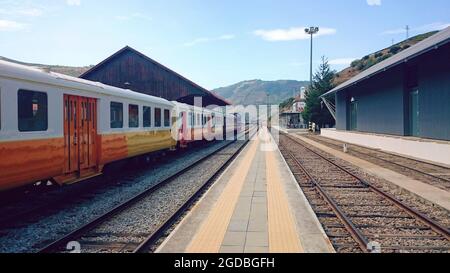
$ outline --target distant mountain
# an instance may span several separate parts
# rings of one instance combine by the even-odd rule
[[[251,80],[249,81],[245,81],[226,87],[219,88],[211,91],[213,92],[237,105],[247,105],[254,104],[259,105],[268,103],[272,104],[279,104],[287,99],[296,95],[300,92],[301,87],[305,87],[310,83],[307,81],[283,80],[273,81]]]
[[[24,65],[41,68],[48,68],[53,72],[59,73],[71,76],[78,77],[82,74],[94,66],[74,67],[69,66],[51,65],[42,64],[30,63],[22,62],[4,57],[0,56],[0,60],[6,61],[18,64]]]
[[[336,86],[350,79],[355,76],[374,65],[385,60],[406,49],[431,36],[437,33],[437,31],[434,31],[418,35],[408,39],[389,47],[368,55],[359,60],[352,62],[351,66],[347,68],[336,74],[334,82]]]

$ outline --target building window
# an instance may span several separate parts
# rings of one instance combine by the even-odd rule
[[[137,105],[131,105],[130,103],[129,108],[129,128],[138,128],[139,126],[139,106]]]
[[[148,128],[151,127],[151,117],[152,119],[151,107],[146,107],[145,105],[143,108],[143,124],[144,128]]]
[[[114,129],[115,128],[123,128],[123,104],[118,102],[111,102],[110,107],[110,127]]]
[[[184,125],[183,122],[183,117],[186,115],[185,112],[180,112],[179,115],[178,119],[178,123],[177,123],[179,128],[180,128]]]
[[[48,129],[48,108],[47,110],[48,101],[47,94],[42,92],[19,90],[18,93],[18,126],[20,132],[45,131]]]
[[[166,127],[170,127],[170,110],[165,109],[164,112],[164,126]]]
[[[161,122],[162,115],[161,117],[161,109],[159,108],[155,108],[155,127],[159,127],[157,128],[161,127],[162,123]]]

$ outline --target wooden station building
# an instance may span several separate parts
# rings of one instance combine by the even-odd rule
[[[102,83],[120,88],[129,89],[141,93],[163,98],[172,101],[176,101],[193,105],[195,97],[202,97],[203,106],[213,105],[222,106],[230,105],[230,103],[195,83],[159,63],[145,55],[130,47],[126,46],[80,76],[81,78]]]

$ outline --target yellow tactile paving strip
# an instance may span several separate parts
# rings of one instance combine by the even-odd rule
[[[284,189],[281,180],[280,182],[281,176],[279,172],[278,163],[275,156],[275,152],[269,150],[266,154],[266,165],[268,204],[268,220],[269,242],[269,248],[271,253],[303,253],[304,251],[299,238],[293,214],[290,209]]]
[[[246,178],[259,145],[259,140],[253,141],[252,142],[250,149],[245,155],[243,162],[236,170],[222,194],[216,203],[210,213],[189,245],[186,250],[187,253],[218,253],[224,238],[239,197],[241,191]]]

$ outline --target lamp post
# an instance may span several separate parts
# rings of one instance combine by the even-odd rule
[[[306,28],[305,31],[307,34],[311,35],[311,40],[310,65],[310,86],[312,86],[313,76],[313,64],[312,66],[313,58],[313,35],[318,33],[319,31],[319,27],[308,27],[310,28]]]

